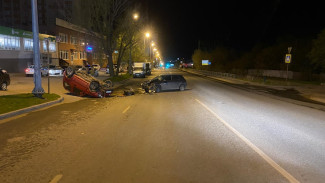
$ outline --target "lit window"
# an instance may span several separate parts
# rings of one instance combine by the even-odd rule
[[[21,38],[12,36],[4,35],[0,34],[0,50],[19,50],[20,48],[20,39]]]
[[[24,50],[27,51],[33,51],[33,39],[24,38]]]
[[[49,51],[51,52],[55,52],[56,50],[56,46],[55,42],[51,42],[50,40],[49,45]],[[43,43],[43,51],[46,52],[47,52],[47,41],[44,40]]]

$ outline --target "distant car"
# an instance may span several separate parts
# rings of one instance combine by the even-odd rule
[[[101,81],[82,71],[72,66],[68,66],[70,67],[67,67],[64,73],[63,81],[63,85],[65,89],[74,94],[80,96],[86,96],[86,95],[99,98],[106,97],[110,96],[112,92],[112,84],[109,80],[108,82]]]
[[[50,76],[63,76],[63,69],[61,67],[53,65],[49,65],[48,70],[49,77]]]
[[[148,81],[141,84],[142,88],[147,92],[151,91],[155,91],[157,93],[161,91],[172,90],[178,90],[183,91],[186,89],[187,85],[187,83],[185,79],[182,75],[176,75],[172,74],[170,75],[160,75]]]
[[[26,77],[31,76],[35,75],[34,74],[34,65],[29,65],[31,66],[28,66],[25,70]],[[48,74],[48,69],[45,67],[41,67],[41,76],[47,76]]]
[[[10,77],[6,70],[4,70],[0,68],[0,89],[4,91],[7,90],[8,85],[10,85]]]

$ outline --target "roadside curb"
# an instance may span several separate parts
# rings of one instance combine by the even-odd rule
[[[10,112],[4,114],[0,114],[0,120],[1,120],[12,117],[23,114],[29,112],[33,111],[46,107],[62,102],[64,99],[64,97],[59,98],[58,100],[52,101],[46,103],[40,104],[25,108]]]

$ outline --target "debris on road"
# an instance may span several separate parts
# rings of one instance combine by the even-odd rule
[[[134,90],[132,88],[128,90],[124,90],[124,96],[130,96],[135,94]]]

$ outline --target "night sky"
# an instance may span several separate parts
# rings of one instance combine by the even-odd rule
[[[272,44],[278,37],[289,36],[315,38],[320,31],[325,28],[325,8],[321,5],[321,1],[312,1],[272,0],[268,1],[260,0],[253,1],[247,0],[224,0],[206,1],[202,0],[198,1],[170,0],[142,0],[143,6],[147,8],[150,23],[155,29],[162,54],[165,59],[174,59],[180,57],[190,58],[194,50],[198,48],[198,40],[203,45],[210,47],[214,47],[220,45],[240,51],[245,51],[251,49],[256,43],[261,42]]]

